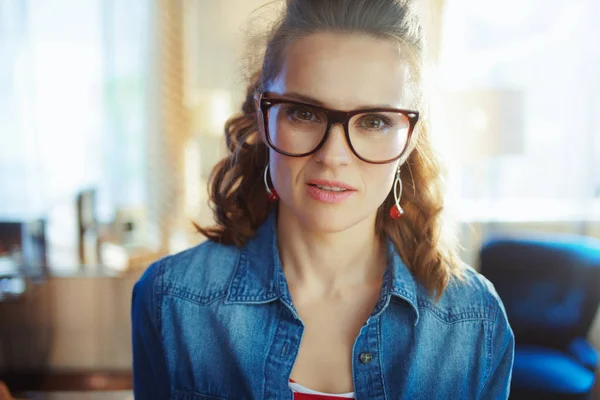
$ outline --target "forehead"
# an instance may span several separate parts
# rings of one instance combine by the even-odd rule
[[[299,38],[288,46],[280,72],[268,90],[278,93],[295,92],[320,100],[325,106],[343,110],[372,105],[387,105],[397,107],[408,107],[407,91],[408,67],[406,58],[402,56],[399,45],[392,40],[377,38],[365,34],[345,33],[333,33],[321,32]]]

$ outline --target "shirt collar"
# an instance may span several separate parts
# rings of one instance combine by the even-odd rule
[[[299,318],[292,301],[279,256],[276,235],[276,212],[272,210],[263,224],[259,228],[256,235],[242,248],[230,285],[226,303],[262,304],[280,299],[283,303],[295,316]],[[417,284],[409,270],[400,257],[392,241],[387,239],[387,251],[388,259],[380,293],[380,298],[369,318],[377,318],[388,305],[392,296],[402,299],[411,305],[415,313],[415,326],[420,318],[417,303]]]

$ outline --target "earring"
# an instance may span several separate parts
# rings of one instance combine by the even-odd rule
[[[274,188],[272,190],[269,186],[267,180],[267,174],[269,166],[268,163],[264,171],[264,182],[266,190],[266,195],[269,202],[274,202],[276,201],[280,198]]]
[[[404,212],[400,205],[400,199],[402,191],[402,181],[400,177],[400,168],[398,168],[396,178],[394,184],[394,192],[395,204],[390,210],[390,215],[392,219],[396,220],[402,218]]]

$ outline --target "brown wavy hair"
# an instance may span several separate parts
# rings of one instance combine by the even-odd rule
[[[454,236],[444,235],[443,169],[430,140],[429,126],[422,88],[422,65],[424,40],[417,14],[410,0],[286,0],[283,12],[268,34],[261,67],[251,75],[245,99],[240,113],[230,118],[224,127],[228,155],[213,168],[209,183],[210,205],[214,212],[216,225],[209,227],[196,226],[197,230],[212,241],[242,246],[252,237],[275,205],[266,201],[263,172],[268,159],[268,149],[259,136],[254,96],[266,90],[281,69],[287,46],[299,37],[320,31],[363,33],[387,40],[395,40],[407,56],[410,73],[409,85],[415,108],[420,111],[421,117],[405,156],[400,162],[407,166],[400,171],[404,187],[400,204],[405,212],[402,220],[392,220],[388,213],[395,201],[392,190],[377,212],[376,231],[392,239],[400,256],[418,282],[425,287],[430,295],[436,294],[436,302],[453,278],[463,279],[463,265],[457,254]]]

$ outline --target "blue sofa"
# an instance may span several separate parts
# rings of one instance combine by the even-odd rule
[[[480,253],[480,270],[494,285],[504,303],[511,326],[515,334],[515,358],[512,378],[510,399],[590,399],[599,357],[598,352],[586,339],[600,303],[600,240],[582,236],[562,234],[523,233],[518,235],[497,234],[489,237],[484,241]]]

